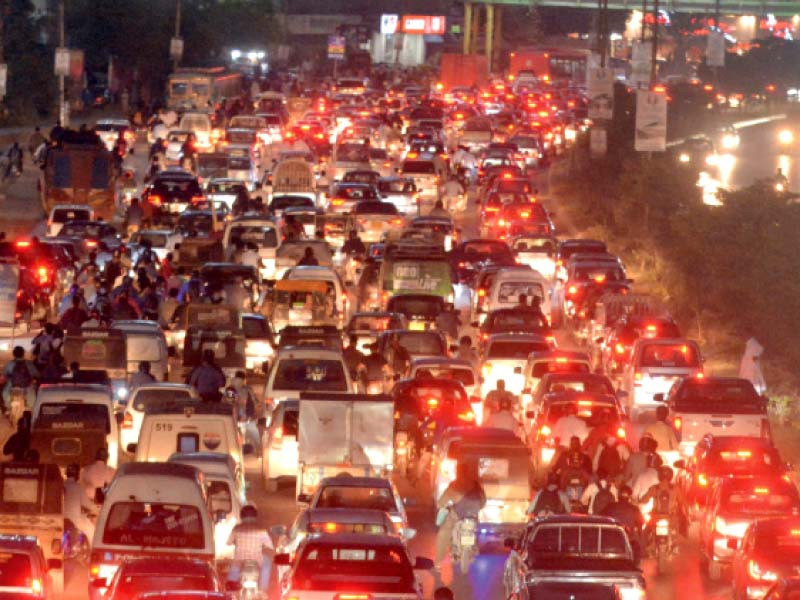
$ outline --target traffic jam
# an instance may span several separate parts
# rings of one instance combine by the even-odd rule
[[[105,116],[88,128],[51,130],[41,154],[40,194],[47,213],[43,233],[0,240],[3,327],[14,332],[0,343],[5,362],[2,408],[10,425],[0,475],[0,598],[374,600],[473,598],[637,599],[679,596],[683,568],[690,556],[702,585],[684,597],[790,598],[800,586],[800,498],[790,468],[772,443],[765,396],[750,380],[711,374],[699,343],[687,337],[662,300],[640,291],[623,261],[604,240],[576,236],[553,198],[542,192],[550,167],[565,161],[589,125],[585,89],[525,70],[472,87],[442,83],[437,72],[390,70],[369,78],[347,73],[314,81],[281,73],[291,96],[250,77],[215,69],[178,69],[168,79],[164,108],[145,126]]]

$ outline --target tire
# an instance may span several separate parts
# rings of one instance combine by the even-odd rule
[[[473,552],[470,550],[463,550],[460,557],[459,564],[462,575],[466,575],[469,571],[469,567],[473,559]]]

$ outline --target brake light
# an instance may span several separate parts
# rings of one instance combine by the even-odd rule
[[[192,204],[204,202],[205,201],[205,197],[203,196],[194,196],[191,198],[191,202]]]
[[[554,335],[546,335],[545,338],[547,342],[554,346],[556,345],[556,339]]]
[[[323,525],[323,530],[327,533],[334,533],[337,531],[338,527],[336,523],[330,522],[328,522]]]
[[[542,436],[549,436],[553,433],[552,432],[551,428],[547,425],[545,424],[540,427],[539,431],[539,435]]]
[[[30,589],[33,594],[39,594],[43,591],[42,581],[39,579],[31,579],[30,582]]]
[[[556,357],[555,362],[558,364],[563,364],[567,363],[567,358],[565,357]]]
[[[530,212],[528,211],[522,211],[521,210],[520,215],[523,218],[527,218],[530,216]]]
[[[31,242],[26,240],[21,240],[14,243],[18,250],[19,249],[26,249],[30,247],[31,246]]]
[[[757,563],[757,562],[751,559],[748,563],[748,573],[750,577],[757,580],[766,581],[777,581],[777,574],[767,571],[761,569]]]
[[[93,248],[97,247],[98,243],[96,240],[85,240],[85,244],[87,248]]]
[[[568,295],[573,295],[577,294],[578,289],[577,286],[573,285],[570,285],[567,291]]]
[[[487,206],[485,209],[486,212],[493,213],[499,212],[499,207],[493,206]]]
[[[701,487],[707,487],[709,483],[707,475],[703,473],[699,473],[697,476],[697,484]]]
[[[126,411],[124,414],[122,426],[123,429],[132,429],[133,427],[133,419],[132,414]]]
[[[765,487],[758,487],[754,488],[754,493],[757,495],[767,495],[769,492],[769,488]]]
[[[594,277],[594,281],[597,283],[602,283],[604,282],[606,278],[605,275],[598,275]]]
[[[100,566],[98,565],[91,565],[89,571],[89,573],[91,577],[95,577],[99,576],[100,570]]]
[[[48,283],[50,278],[49,270],[45,266],[40,266],[37,270],[37,275],[40,286]]]
[[[484,364],[482,367],[482,372],[484,376],[488,376],[491,373],[492,369],[492,365],[490,364]]]
[[[335,596],[334,600],[370,600],[371,597],[370,594],[354,593],[340,593]]]
[[[620,425],[617,429],[617,437],[624,440],[626,437],[626,431],[624,427]]]
[[[625,346],[624,345],[620,343],[616,343],[614,348],[616,353],[619,354],[624,354],[625,350]]]
[[[477,294],[478,292],[478,296],[481,297],[481,298],[486,296],[487,292],[485,288],[479,288]]]
[[[637,372],[634,373],[634,380],[636,381],[640,381],[643,379],[643,375],[642,373],[637,371]]]
[[[438,407],[439,401],[437,398],[432,397],[427,399],[427,404],[429,408],[434,408]]]
[[[344,200],[342,199],[333,199],[330,203],[334,206],[340,206],[344,204]]]
[[[465,412],[461,413],[458,414],[458,419],[464,421],[470,422],[474,422],[475,420],[475,413],[470,410]]]
[[[680,416],[676,416],[673,420],[674,426],[677,431],[680,431],[682,428],[682,419]]]
[[[273,435],[273,442],[276,441],[281,441],[283,436],[283,428],[281,427],[277,427]]]
[[[159,206],[162,204],[162,200],[160,196],[156,195],[150,195],[149,198],[149,202],[155,206]]]

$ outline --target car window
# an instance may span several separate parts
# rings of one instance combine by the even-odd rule
[[[699,358],[693,346],[689,344],[649,344],[642,349],[640,361],[640,367],[665,368],[675,368],[700,367]]]
[[[127,501],[114,503],[108,513],[102,537],[103,543],[156,548],[184,548],[201,549],[205,547],[203,521],[197,506],[166,503]]]
[[[272,386],[273,390],[316,391],[334,391],[347,392],[347,383],[342,362],[337,360],[310,359],[283,359],[279,360]]]
[[[372,509],[390,512],[396,512],[397,508],[393,493],[389,488],[381,487],[367,487],[326,485],[321,491],[314,508],[338,508],[361,509]]]

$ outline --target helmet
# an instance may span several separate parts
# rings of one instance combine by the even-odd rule
[[[96,452],[96,460],[99,460],[104,462],[108,460],[109,456],[108,449],[104,447],[100,447]]]
[[[671,482],[673,476],[673,472],[671,468],[667,466],[661,466],[658,471],[658,475],[659,481],[664,481]]]
[[[78,464],[72,463],[66,467],[66,474],[67,478],[71,478],[77,480],[80,472],[80,468]]]

